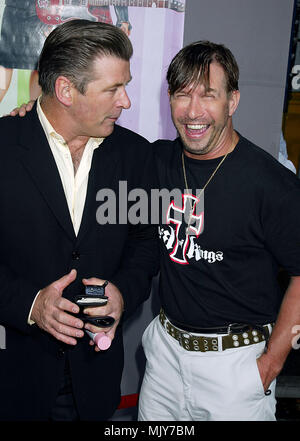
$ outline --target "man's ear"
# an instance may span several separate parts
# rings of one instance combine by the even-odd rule
[[[56,80],[55,85],[55,93],[57,98],[59,102],[66,106],[70,107],[73,101],[73,86],[70,80],[67,78],[63,76],[59,76]]]
[[[235,112],[238,106],[240,98],[240,94],[239,90],[235,90],[231,92],[229,100],[229,116],[232,116]]]

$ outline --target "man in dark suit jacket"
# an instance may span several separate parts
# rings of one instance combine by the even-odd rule
[[[118,326],[122,317],[130,314],[149,295],[151,278],[156,273],[157,251],[152,226],[115,223],[102,225],[96,214],[99,207],[97,192],[106,187],[116,194],[117,208],[119,203],[118,189],[120,181],[126,181],[128,189],[141,188],[148,192],[154,184],[152,154],[147,141],[130,131],[114,125],[117,119],[130,104],[125,88],[131,77],[129,63],[132,52],[131,43],[122,31],[111,25],[75,19],[58,27],[47,38],[39,62],[39,78],[43,93],[34,110],[24,118],[5,117],[0,120],[0,130],[2,143],[0,169],[0,239],[1,247],[0,270],[0,324],[6,328],[6,349],[0,351],[0,420],[106,420],[113,414],[120,400],[120,383],[123,365],[122,329]],[[78,317],[78,308],[73,297],[81,292],[86,283],[102,284],[105,279],[109,281],[105,291],[109,301],[101,310],[101,315],[112,315],[116,320],[114,326],[106,331],[113,340],[109,350],[97,352],[89,343],[89,338],[83,330],[84,324]],[[99,315],[101,308],[97,308],[89,314]],[[96,332],[97,328],[90,326],[90,330]]]

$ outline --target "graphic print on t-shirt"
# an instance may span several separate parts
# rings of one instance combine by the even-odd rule
[[[223,260],[223,252],[219,251],[213,251],[203,250],[200,245],[198,239],[204,228],[204,208],[200,214],[196,214],[197,203],[199,205],[199,198],[191,194],[182,194],[182,205],[180,206],[173,201],[169,204],[166,214],[166,222],[167,226],[159,226],[159,236],[168,251],[172,250],[169,254],[170,259],[176,263],[187,265],[192,258],[197,261],[203,259],[211,263]]]
[[[189,243],[189,236],[194,233],[197,237],[200,235],[203,228],[203,219],[204,215],[203,212],[199,215],[195,215],[196,206],[199,202],[198,198],[189,194],[184,194],[182,197],[182,207],[176,206],[174,200],[170,204],[166,216],[167,225],[171,223],[177,226],[175,236],[176,239],[174,247],[170,257],[173,261],[183,264],[187,264],[186,253]]]

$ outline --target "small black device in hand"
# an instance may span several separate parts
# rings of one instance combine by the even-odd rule
[[[108,283],[107,281],[102,285],[86,285],[83,293],[75,297],[75,301],[78,306],[82,309],[86,307],[103,306],[107,304],[108,298],[105,294],[105,288]]]
[[[112,326],[115,321],[115,320],[113,317],[109,316],[94,316],[96,317],[91,316],[87,316],[85,315],[82,319],[85,323],[89,323],[95,326],[99,327],[104,328]]]
[[[87,322],[95,326],[104,328],[112,326],[115,321],[114,317],[108,316],[91,316],[83,314],[83,310],[88,307],[96,307],[103,306],[107,304],[108,298],[105,294],[105,288],[108,283],[107,281],[102,285],[86,285],[83,293],[75,297],[75,302],[80,308],[80,317],[85,323]]]

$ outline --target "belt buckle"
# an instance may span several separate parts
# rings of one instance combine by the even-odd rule
[[[246,331],[248,328],[249,330],[249,326],[246,325],[241,323],[232,323],[227,326],[227,334],[233,334],[238,331],[236,330],[239,329],[238,333]],[[240,329],[243,325],[245,329],[243,330]],[[235,330],[234,328],[235,326]]]

